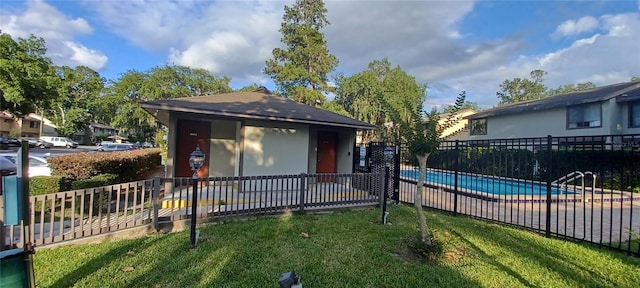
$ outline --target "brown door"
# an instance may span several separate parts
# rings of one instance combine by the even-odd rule
[[[317,173],[336,173],[336,140],[337,138],[336,133],[328,132],[318,132],[318,141],[317,164]],[[334,177],[326,176],[322,176],[324,177],[319,177],[318,181],[323,182],[332,182]]]
[[[178,120],[176,138],[176,152],[174,164],[176,177],[190,177],[194,174],[189,165],[189,156],[198,146],[205,155],[205,160],[202,168],[198,169],[198,177],[208,177],[208,166],[210,154],[209,151],[209,147],[211,128],[211,123],[209,122],[189,120]]]

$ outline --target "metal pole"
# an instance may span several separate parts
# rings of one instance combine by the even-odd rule
[[[394,192],[393,195],[393,199],[395,200],[395,204],[399,204],[399,198],[400,176],[400,159],[401,159],[400,155],[401,151],[400,148],[400,143],[396,141],[395,148],[394,167],[394,171],[393,180],[394,178],[393,187]]]
[[[546,207],[545,236],[550,238],[551,214],[551,207],[552,207],[551,203],[552,199],[551,195],[553,178],[552,171],[552,143],[553,139],[551,135],[547,135],[547,171],[546,200]]]
[[[384,182],[383,189],[383,193],[382,198],[383,196],[382,209],[382,219],[381,219],[383,224],[386,224],[387,208],[387,199],[388,195],[389,181],[390,171],[389,164],[387,164],[386,166],[385,164]]]
[[[191,248],[195,248],[196,244],[196,226],[197,196],[197,190],[198,180],[197,169],[193,174],[192,178],[193,182],[192,197],[192,205],[190,235],[191,244]]]
[[[458,184],[459,168],[459,140],[455,140],[454,167],[454,207],[453,209],[454,215],[457,214],[458,210],[458,188],[459,182]]]

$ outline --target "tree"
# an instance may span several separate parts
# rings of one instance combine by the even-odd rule
[[[235,92],[247,92],[254,91],[260,88],[261,86],[255,83],[252,84],[247,86],[245,86],[243,87],[234,91]]]
[[[584,82],[586,83],[570,84],[564,85],[559,87],[555,89],[550,89],[547,91],[547,95],[550,96],[564,94],[581,91],[589,89],[596,88],[595,84],[591,82]]]
[[[155,67],[145,72],[131,70],[124,73],[116,80],[111,81],[103,96],[98,99],[101,110],[100,118],[130,135],[130,138],[142,141],[146,141],[152,139],[158,128],[153,116],[140,107],[139,103],[145,101],[216,94],[233,92],[229,86],[230,78],[226,77],[217,77],[202,69],[194,69],[184,66],[167,65],[160,67]]]
[[[631,82],[640,82],[640,76],[635,76],[631,78],[630,81]]]
[[[451,112],[443,125],[439,125],[439,113],[435,109],[428,113],[422,111],[422,105],[416,107],[411,103],[407,103],[407,109],[413,108],[411,117],[401,122],[401,132],[406,140],[407,139],[411,152],[417,159],[419,163],[419,173],[414,201],[414,206],[417,212],[421,239],[423,243],[430,246],[432,243],[426,220],[422,206],[422,196],[424,192],[424,181],[426,173],[426,164],[429,156],[439,148],[443,139],[441,136],[444,130],[452,126],[458,119],[456,114],[464,105],[466,94],[463,90],[456,100]],[[423,117],[426,113],[426,122]]]
[[[100,77],[99,73],[86,66],[79,66],[75,68],[65,67],[57,67],[57,74],[60,80],[58,88],[58,98],[51,102],[46,113],[57,127],[56,129],[59,134],[65,136],[70,136],[77,132],[82,131],[87,124],[93,121],[94,117],[99,107],[95,104],[104,87],[105,80]]]
[[[28,39],[18,38],[17,42],[12,39],[10,35],[0,32],[0,111],[7,111],[19,117],[33,112],[49,105],[50,101],[58,97],[56,88],[59,80],[55,73],[55,69],[50,59],[45,56],[46,51],[45,42],[42,38],[31,35]]]
[[[326,16],[327,10],[322,0],[297,0],[293,7],[286,6],[280,31],[282,35],[281,40],[285,48],[276,48],[272,50],[273,58],[266,61],[264,72],[272,78],[278,87],[278,92],[284,96],[298,102],[313,105],[326,102],[324,93],[331,92],[332,88],[328,85],[327,76],[338,64],[337,58],[329,53],[324,36],[319,30],[330,24]]]
[[[367,132],[363,135],[363,141],[369,141],[375,139],[382,140],[385,132],[398,140],[398,125],[393,125],[393,131],[388,131],[384,123],[398,123],[410,118],[414,106],[420,108],[425,98],[426,86],[417,83],[415,78],[409,75],[399,66],[392,68],[390,63],[385,57],[384,59],[371,61],[367,70],[348,77],[340,75],[336,78],[337,88],[337,95],[334,101],[342,106],[351,117],[377,126],[377,131]],[[389,109],[396,113],[387,113]]]
[[[545,96],[546,88],[544,84],[544,78],[547,74],[547,72],[540,70],[534,70],[530,72],[531,79],[514,78],[513,80],[504,80],[500,85],[500,90],[496,94],[500,100],[500,104],[507,104],[530,100],[539,99]]]
[[[481,111],[477,103],[470,101],[465,101],[462,107],[460,107],[460,110],[471,109],[475,111]],[[443,109],[443,112],[446,113],[450,113],[455,109],[454,105],[449,105]]]

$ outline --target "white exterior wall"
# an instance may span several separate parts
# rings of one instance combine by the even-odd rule
[[[338,132],[337,137],[336,162],[337,168],[335,172],[345,174],[352,173],[353,169],[353,150],[355,146],[355,131],[351,130],[346,131]]]
[[[211,134],[209,154],[209,177],[220,177],[235,176],[239,175],[239,169],[237,163],[239,163],[240,121],[211,120]]]
[[[617,114],[612,114],[611,102],[602,102],[602,110],[601,127],[595,128],[567,129],[567,108],[565,107],[554,109],[515,114],[496,116],[487,118],[487,135],[470,135],[469,140],[477,140],[511,138],[544,137],[551,135],[555,137],[570,136],[580,136],[603,135],[615,133],[615,130],[611,131],[611,126],[615,129],[616,125],[611,123]]]
[[[308,168],[309,138],[309,130],[308,126],[283,123],[279,124],[252,122],[246,121],[244,131],[243,176],[274,175],[281,175],[306,173]]]

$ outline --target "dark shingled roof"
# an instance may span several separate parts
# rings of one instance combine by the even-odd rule
[[[617,101],[628,96],[640,94],[640,82],[625,82],[576,92],[547,97],[541,99],[518,102],[479,112],[467,117],[469,119],[478,119],[496,116],[530,112],[552,109],[574,105],[591,103],[603,101],[618,97]]]
[[[188,97],[142,102],[141,107],[154,116],[162,123],[168,125],[168,111],[182,112],[208,115],[221,118],[262,120],[330,126],[354,128],[359,129],[375,129],[373,125],[353,119],[349,117],[296,102],[273,94],[265,88],[261,88],[254,91],[192,97]]]

